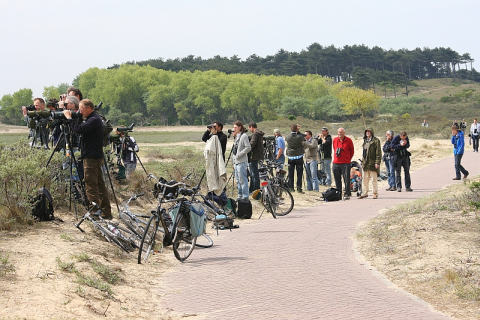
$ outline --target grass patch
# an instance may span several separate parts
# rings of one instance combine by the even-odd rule
[[[9,273],[14,273],[15,271],[15,266],[10,261],[10,253],[8,252],[0,251],[0,276],[4,276]]]

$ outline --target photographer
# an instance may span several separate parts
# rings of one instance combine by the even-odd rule
[[[298,132],[300,127],[296,124],[291,125],[291,132],[285,138],[287,144],[286,153],[288,159],[289,169],[288,167],[289,184],[289,188],[294,192],[294,174],[296,169],[297,175],[297,179],[296,184],[298,193],[303,193],[302,188],[302,183],[304,160],[304,154],[303,143],[305,139],[304,135]]]
[[[403,130],[400,134],[394,137],[391,144],[391,148],[394,153],[394,159],[396,174],[396,186],[397,192],[401,192],[402,187],[401,178],[401,172],[402,166],[404,170],[406,191],[409,192],[413,191],[411,188],[411,182],[409,170],[410,168],[410,157],[411,153],[407,150],[410,146],[409,140],[406,132]]]
[[[44,99],[40,98],[35,98],[33,105],[34,110],[27,110],[28,107],[22,106],[22,112],[24,117],[24,121],[26,122],[29,129],[30,129],[28,137],[29,139],[32,138],[32,141],[30,142],[30,146],[42,146],[46,149],[49,149],[48,145],[48,141],[49,131],[47,127],[49,120],[48,118],[39,117],[35,118],[30,117],[27,112],[30,111],[45,111],[45,103]]]
[[[100,137],[103,137],[104,131],[102,120],[99,115],[95,112],[95,105],[88,99],[83,99],[79,105],[79,111],[83,118],[84,122],[71,122],[71,130],[78,134],[82,134],[81,147],[85,179],[86,194],[90,202],[95,202],[101,207],[103,211],[101,215],[104,219],[112,219],[111,207],[108,192],[103,179],[102,166],[104,164],[103,141]],[[72,120],[72,112],[69,110],[64,110],[63,113],[68,120]]]
[[[208,124],[207,129],[202,137],[202,141],[207,142],[210,138],[212,135],[216,135],[219,139],[221,145],[223,157],[223,158],[225,162],[225,155],[228,137],[221,131],[223,130],[223,126],[222,122],[217,121],[212,124],[213,125],[209,125]]]
[[[331,170],[332,158],[332,138],[327,127],[321,127],[321,133],[317,136],[319,136],[318,143],[319,141],[319,149],[323,157],[324,169],[326,176],[326,180],[325,182],[327,186],[330,186],[332,182]]]
[[[119,137],[119,143],[115,145],[117,154],[120,154],[125,168],[125,173],[127,179],[132,172],[136,170],[137,158],[136,154],[139,150],[138,145],[135,140],[132,136],[125,137],[125,133],[117,130],[116,132]],[[120,127],[125,127],[124,125]]]
[[[354,146],[352,140],[346,136],[344,128],[339,128],[337,132],[338,136],[334,139],[332,144],[334,149],[333,172],[335,183],[335,188],[341,191],[342,189],[342,176],[344,181],[345,186],[344,195],[344,199],[346,200],[350,199],[351,194],[350,185],[350,178],[351,160],[354,154]]]
[[[249,192],[251,193],[256,190],[260,190],[260,181],[258,167],[258,162],[264,159],[264,152],[263,139],[264,133],[257,128],[257,124],[254,122],[250,122],[248,126],[249,127],[249,131],[253,133],[250,140],[251,150],[251,158],[249,163],[250,179],[250,183]]]
[[[319,183],[317,174],[318,162],[319,159],[318,154],[318,141],[312,137],[312,131],[305,131],[305,137],[306,141],[301,144],[304,146],[305,156],[305,167],[307,175],[307,191],[314,191],[319,192]]]
[[[233,126],[234,144],[232,151],[233,155],[233,159],[235,174],[237,180],[238,196],[239,199],[248,199],[249,195],[249,189],[248,182],[247,169],[248,159],[247,154],[251,149],[247,134],[245,133],[245,129],[241,121],[236,121]]]

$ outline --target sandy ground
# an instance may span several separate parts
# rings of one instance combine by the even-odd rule
[[[169,277],[169,269],[176,268],[180,263],[174,257],[171,249],[167,247],[163,253],[154,255],[148,264],[137,265],[136,254],[127,254],[106,241],[94,232],[87,222],[84,223],[86,233],[82,233],[73,226],[75,219],[74,214],[67,212],[55,212],[64,222],[54,222],[38,223],[21,231],[2,231],[0,235],[0,253],[4,256],[9,253],[8,262],[14,266],[15,272],[0,275],[0,317],[4,319],[56,319],[129,318],[140,319],[149,318],[172,319],[196,316],[174,314],[169,310],[159,310],[156,303],[163,296],[158,289],[164,277]],[[452,154],[449,141],[432,141],[414,138],[411,142],[412,162],[412,171]],[[102,279],[92,268],[92,262],[106,266],[109,270],[117,272],[121,280],[116,284],[111,284],[112,296],[101,290],[92,288],[82,283],[74,273],[61,270],[58,259],[64,263],[71,263],[80,274],[91,279]],[[303,194],[294,194],[296,208],[316,206],[323,203],[319,193],[307,192]],[[261,214],[263,208],[259,202],[253,201],[255,219]],[[143,212],[151,210],[155,205],[151,203],[144,203],[137,210]],[[258,224],[264,219],[273,219],[269,214],[264,213]],[[1,130],[17,130],[8,126],[2,126]],[[362,141],[358,140],[354,142],[358,150]],[[237,219],[235,223],[243,227],[243,221]],[[78,257],[83,255],[88,257],[80,261]],[[207,228],[209,233],[214,234],[213,229]],[[198,127],[198,131],[203,131],[203,127]],[[358,159],[359,151],[354,159]]]

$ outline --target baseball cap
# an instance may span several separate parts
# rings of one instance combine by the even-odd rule
[[[278,129],[274,129],[273,133],[274,131],[274,135],[276,133],[280,133],[280,130]]]

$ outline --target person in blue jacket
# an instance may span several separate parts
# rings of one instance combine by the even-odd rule
[[[461,160],[463,156],[464,152],[464,135],[462,131],[454,125],[452,127],[452,135],[451,142],[454,146],[453,150],[454,154],[455,165],[456,177],[452,180],[461,180],[461,173],[463,173],[465,179],[468,177],[469,173],[461,164]]]

